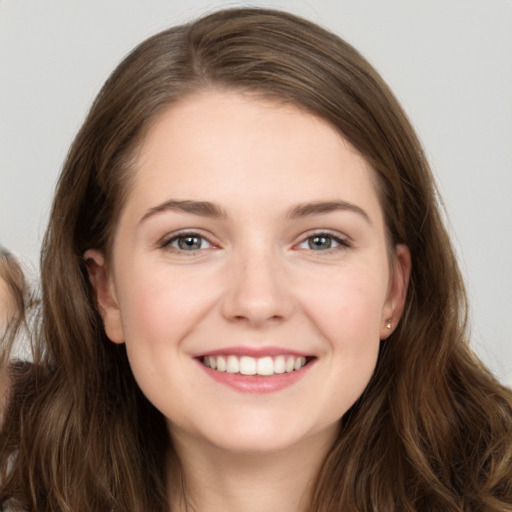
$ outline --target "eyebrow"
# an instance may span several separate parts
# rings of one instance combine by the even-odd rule
[[[199,216],[214,218],[226,218],[227,214],[222,208],[214,203],[206,201],[182,200],[175,200],[173,199],[151,208],[141,218],[140,223],[156,214],[168,211],[172,211],[191,214]],[[287,214],[288,218],[293,219],[310,216],[326,214],[337,211],[346,211],[353,212],[360,215],[371,225],[372,223],[370,217],[363,209],[356,205],[343,201],[327,201],[325,202],[312,202],[302,203],[289,210]]]
[[[355,213],[363,217],[371,226],[372,222],[368,214],[360,207],[351,203],[344,201],[328,201],[326,202],[314,202],[302,203],[294,207],[288,212],[287,216],[292,219],[309,216],[326,214],[337,211],[347,211]]]
[[[139,223],[141,223],[155,214],[162,213],[168,211],[172,211],[191,214],[205,217],[218,218],[223,218],[227,217],[226,212],[219,206],[213,203],[205,201],[183,200],[169,200],[161,204],[151,208],[144,214]]]

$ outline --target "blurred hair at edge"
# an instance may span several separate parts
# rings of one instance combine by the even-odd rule
[[[372,167],[388,233],[390,252],[399,242],[408,246],[413,261],[406,306],[398,327],[382,345],[375,373],[364,394],[343,417],[341,433],[317,477],[310,510],[510,510],[512,495],[511,396],[476,359],[467,344],[465,291],[452,247],[441,219],[437,192],[423,150],[401,107],[380,76],[356,50],[335,35],[307,21],[283,12],[260,9],[232,9],[217,12],[150,37],[125,58],[102,88],[70,150],[59,180],[42,252],[42,320],[36,338],[45,348],[37,352],[33,365],[14,365],[15,397],[24,393],[24,401],[13,400],[2,436],[0,500],[13,496],[45,511],[64,504],[77,511],[116,506],[116,510],[165,510],[165,453],[170,444],[161,414],[143,397],[132,376],[124,347],[107,340],[88,280],[84,252],[92,247],[103,251],[108,258],[115,228],[134,173],[132,162],[155,117],[167,107],[198,91],[217,90],[248,92],[281,103],[292,104],[329,122],[366,160]],[[23,421],[23,417],[38,417],[38,426]]]
[[[26,297],[28,289],[23,271],[17,259],[6,249],[0,246],[0,279],[2,287],[1,292],[0,313],[0,320],[2,323],[2,333],[10,325],[16,329],[24,317]],[[2,361],[0,358],[0,366]]]
[[[0,425],[8,397],[9,379],[7,370],[8,356],[12,349],[19,333],[24,325],[26,308],[31,305],[28,295],[28,287],[22,267],[14,255],[0,245]]]

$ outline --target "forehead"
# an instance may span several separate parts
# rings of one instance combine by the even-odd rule
[[[147,133],[137,158],[131,193],[127,201],[157,202],[171,195],[182,199],[223,200],[234,202],[237,198],[242,202],[279,196],[283,203],[288,199],[298,202],[311,200],[316,195],[323,199],[339,200],[339,196],[363,191],[376,199],[373,171],[361,155],[326,121],[292,105],[279,103],[240,93],[209,91],[190,96],[168,108],[159,115]]]

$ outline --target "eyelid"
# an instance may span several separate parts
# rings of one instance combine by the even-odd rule
[[[299,241],[293,245],[296,247],[304,243],[309,239],[316,236],[325,236],[330,238],[335,241],[338,245],[334,247],[321,251],[315,251],[318,252],[327,252],[346,249],[351,247],[353,243],[352,239],[348,236],[341,233],[337,231],[333,231],[328,229],[316,229],[309,232],[303,233],[300,237]],[[308,250],[313,250],[311,249],[305,249]]]
[[[219,244],[213,241],[211,236],[204,233],[201,229],[187,228],[166,234],[157,242],[157,246],[162,249],[170,248],[177,252],[195,252],[207,250],[214,248],[220,248]],[[350,237],[339,232],[328,229],[315,229],[308,232],[301,234],[297,242],[293,244],[293,248],[297,248],[311,238],[317,236],[325,236],[330,238],[339,245],[319,252],[328,252],[351,247],[353,243]],[[195,236],[204,240],[210,245],[210,247],[188,251],[184,251],[170,245],[179,238],[187,236]]]
[[[190,253],[207,250],[214,248],[218,248],[220,246],[213,241],[211,237],[206,234],[200,229],[187,228],[181,230],[175,231],[167,234],[163,237],[157,242],[157,246],[162,249],[171,249],[177,252],[190,252]],[[180,238],[187,236],[192,236],[200,238],[206,241],[210,246],[210,247],[188,251],[184,251],[176,247],[172,247],[171,243]]]

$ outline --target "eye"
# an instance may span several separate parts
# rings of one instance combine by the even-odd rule
[[[212,248],[213,246],[207,239],[200,235],[196,233],[182,233],[178,235],[171,238],[164,242],[163,246],[168,248],[172,248],[181,251],[189,252]]]
[[[298,246],[299,249],[304,249],[316,251],[325,251],[333,249],[348,247],[350,245],[347,240],[329,233],[318,233],[304,239]]]

